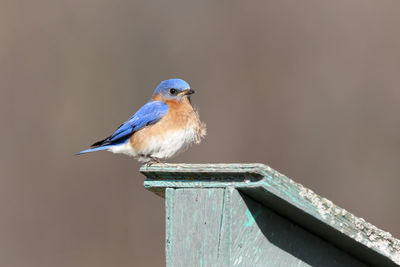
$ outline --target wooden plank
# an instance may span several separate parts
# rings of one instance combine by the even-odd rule
[[[232,205],[233,209],[232,224],[232,266],[250,267],[267,266],[318,266],[331,267],[342,266],[365,267],[366,265],[350,255],[335,247],[331,244],[274,212],[270,209],[252,199],[244,194],[240,194],[236,189],[232,193]]]
[[[179,266],[191,266],[195,267],[210,266],[230,266],[229,260],[230,258],[230,221],[229,210],[230,202],[227,194],[225,192],[229,189],[206,189],[202,190],[192,189],[174,189],[168,188],[166,191],[166,262],[168,267]]]
[[[348,266],[361,267],[365,265],[349,255],[325,241],[300,227],[232,188],[216,189],[175,189],[167,188],[166,193],[166,261],[168,267],[185,266],[242,266],[246,267],[271,266]]]
[[[217,188],[234,187],[244,192],[271,209],[323,238],[328,240],[333,244],[372,265],[383,266],[400,266],[400,241],[392,237],[390,233],[381,230],[360,218],[335,205],[330,201],[319,196],[315,193],[269,167],[262,164],[162,164],[143,165],[141,172],[147,176],[145,183],[146,188],[161,195],[165,193],[165,188]]]

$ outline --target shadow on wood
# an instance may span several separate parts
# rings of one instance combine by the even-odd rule
[[[375,266],[400,266],[400,241],[371,224],[336,205],[269,167],[262,164],[154,164],[142,166],[141,171],[147,178],[144,183],[145,187],[166,199],[166,225],[167,229],[166,250],[167,266],[364,266],[364,264]]]
[[[256,247],[261,250],[267,250],[268,246],[276,248],[268,248],[274,252],[264,256],[269,258],[263,260],[260,264],[254,262],[255,257],[248,259],[248,264],[242,266],[303,266],[303,263],[310,266],[321,267],[352,266],[368,266],[324,240],[283,217],[244,194],[240,193],[241,197],[245,203],[247,208],[244,212],[246,213],[247,220],[242,227],[238,227],[238,231],[246,231],[241,236],[239,242],[249,242],[252,244],[247,244],[248,247]],[[244,255],[248,254],[242,250],[237,253]],[[297,262],[291,257],[284,254],[289,254],[298,260]]]

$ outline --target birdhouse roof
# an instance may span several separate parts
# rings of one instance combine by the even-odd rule
[[[166,188],[216,188],[233,187],[246,194],[274,211],[324,239],[368,264],[383,266],[400,266],[400,242],[389,233],[382,230],[334,204],[329,200],[318,195],[311,190],[297,183],[266,165],[260,164],[169,164],[162,163],[142,166],[141,171],[147,178],[144,183],[146,188],[162,196]]]

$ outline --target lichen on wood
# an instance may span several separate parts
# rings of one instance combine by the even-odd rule
[[[339,229],[343,232],[347,229],[347,232],[353,231],[350,237],[362,243],[368,247],[379,251],[386,256],[392,259],[396,263],[400,265],[400,241],[392,236],[390,233],[382,230],[361,218],[358,217],[342,208],[338,207],[329,200],[318,195],[311,190],[297,183],[297,186],[300,188],[299,195],[312,204],[317,210],[321,217],[333,224],[337,225]]]
[[[162,196],[166,188],[220,188],[233,187],[244,193],[280,214],[330,242],[370,264],[382,266],[400,266],[400,242],[389,233],[382,230],[334,204],[329,200],[316,194],[311,190],[295,182],[284,175],[263,164],[162,164],[143,165],[141,171],[147,178],[144,183],[146,188]]]

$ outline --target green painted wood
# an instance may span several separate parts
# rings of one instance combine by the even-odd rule
[[[234,266],[251,267],[274,266],[319,266],[324,267],[347,266],[362,267],[366,265],[322,239],[307,231],[239,192],[230,186],[226,188],[178,189],[166,188],[166,210],[167,222],[166,227],[167,239],[166,244],[167,266],[191,266],[195,267],[208,266]]]
[[[295,182],[269,167],[262,164],[162,164],[143,165],[141,171],[147,178],[144,184],[146,188],[162,196],[165,194],[166,188],[193,188],[197,189],[214,188],[235,188],[244,193],[275,212],[326,240],[370,265],[383,266],[400,266],[400,242],[388,233],[383,231],[335,205],[330,201],[317,195],[312,191]]]
[[[228,189],[205,189],[201,190],[195,189],[174,189],[168,188],[166,191],[166,258],[167,266],[171,267],[176,266],[191,266],[195,267],[210,266],[230,266],[230,261],[229,249],[231,245],[230,236],[230,216],[226,214],[230,202],[225,191]]]
[[[334,267],[341,266],[366,267],[367,265],[326,241],[273,211],[244,194],[234,190],[232,193],[232,254],[232,263],[230,266],[252,267],[271,266],[283,266],[281,267],[294,266]]]

